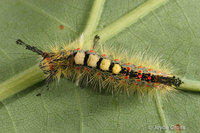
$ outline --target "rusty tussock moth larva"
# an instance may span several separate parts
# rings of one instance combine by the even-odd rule
[[[145,66],[140,65],[136,65],[129,62],[127,63],[122,62],[118,59],[114,59],[106,54],[102,53],[100,54],[96,52],[98,44],[100,38],[97,34],[94,38],[93,43],[91,50],[81,50],[82,45],[79,43],[80,47],[75,49],[70,49],[66,46],[60,50],[57,48],[52,48],[52,52],[45,52],[33,46],[28,45],[19,39],[15,42],[20,45],[24,45],[27,49],[32,51],[36,53],[42,57],[39,66],[41,70],[42,70],[46,77],[46,87],[48,88],[50,82],[51,82],[55,79],[60,79],[60,77],[64,77],[78,84],[82,87],[90,86],[96,88],[101,92],[109,92],[113,93],[115,92],[120,93],[125,91],[129,96],[129,93],[135,92],[135,91],[144,93],[145,92],[149,92],[157,89],[162,90],[171,90],[172,88],[176,88],[180,86],[183,82],[177,77],[169,73],[161,72],[163,71],[154,70]],[[37,96],[41,95],[41,91],[38,95]]]

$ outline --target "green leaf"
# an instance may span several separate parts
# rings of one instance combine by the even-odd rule
[[[55,82],[51,83],[49,91],[45,91],[41,97],[34,96],[44,87],[44,82],[36,83],[43,80],[41,73],[36,64],[38,56],[15,44],[15,41],[20,38],[29,44],[36,46],[41,49],[48,50],[48,47],[56,43],[61,46],[63,42],[67,43],[76,39],[84,32],[86,36],[85,44],[87,48],[91,43],[93,36],[98,33],[101,37],[101,43],[108,45],[123,47],[131,55],[132,54],[130,49],[134,48],[150,56],[156,54],[168,63],[174,65],[174,74],[184,77],[186,84],[181,88],[190,91],[199,91],[200,67],[199,57],[200,27],[199,2],[196,0],[191,1],[181,0],[170,0],[165,4],[166,0],[110,0],[106,1],[102,0],[91,1],[87,0],[81,1],[25,0],[2,0],[0,3],[0,37],[1,41],[0,48],[0,98],[2,101],[0,104],[0,133],[17,132],[23,133],[32,132],[102,132],[156,132],[161,130],[163,132],[176,132],[170,129],[164,131],[160,128],[178,124],[184,127],[183,132],[198,132],[200,121],[198,117],[200,114],[199,106],[200,102],[199,93],[178,91],[165,94],[156,93],[154,97],[150,96],[139,97],[137,94],[129,97],[123,95],[115,96],[100,94],[94,91],[90,88],[82,89],[66,79],[62,79],[59,83]],[[28,87],[29,88],[9,98],[6,97]],[[58,29],[60,25],[64,26],[63,30]]]

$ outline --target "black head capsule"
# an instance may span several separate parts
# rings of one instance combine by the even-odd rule
[[[173,75],[172,83],[177,89],[181,84],[185,83],[183,82],[178,78],[177,78],[174,76]]]
[[[176,76],[170,77],[165,77],[161,76],[157,78],[157,81],[161,83],[169,86],[173,86],[173,87],[177,88],[183,83],[180,79],[175,77]]]
[[[43,60],[48,58],[50,56],[49,53],[44,52],[41,50],[40,50],[37,48],[28,44],[24,43],[22,40],[18,39],[16,42],[17,44],[25,46],[26,48],[27,49],[38,54],[39,56],[40,54],[43,58]],[[50,67],[50,71],[48,72],[45,71],[47,70],[43,70],[42,68],[43,68],[41,64],[40,67],[41,68],[44,72],[45,74],[45,72],[48,74],[49,74],[47,78],[46,79],[46,86],[48,90],[48,86],[49,84],[53,79],[53,78],[56,73],[57,72],[52,70],[54,70],[54,66],[53,65],[47,66]],[[41,96],[41,94],[43,90],[43,89],[36,95],[37,96]]]

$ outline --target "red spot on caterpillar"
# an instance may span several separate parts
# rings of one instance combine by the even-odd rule
[[[116,60],[116,62],[120,60],[118,59],[114,59],[115,62]]]
[[[93,50],[88,51],[92,53],[95,51]]]
[[[51,58],[48,57],[44,59],[48,62],[51,61]]]
[[[152,71],[152,69],[148,69],[148,71]]]
[[[127,67],[127,70],[130,71],[131,71],[131,67]]]
[[[131,65],[131,63],[129,62],[125,63],[128,65]]]
[[[73,69],[80,70],[80,67],[76,67]]]
[[[124,84],[127,82],[124,80],[120,81]]]
[[[76,50],[78,51],[82,49],[78,48]]]
[[[60,25],[59,28],[61,30],[65,29],[64,28],[64,25]]]
[[[142,80],[138,79],[135,81],[139,82]]]
[[[148,80],[151,80],[151,76],[148,76]]]
[[[88,69],[90,68],[85,67],[84,70],[87,72],[91,71]]]
[[[50,64],[49,67],[50,70],[53,70],[54,69],[54,65]]]
[[[130,77],[128,76],[124,76],[124,79],[128,79]]]
[[[138,66],[138,68],[144,68],[142,66]]]
[[[139,73],[142,73],[142,70],[138,70]]]
[[[99,72],[97,72],[97,75],[101,75],[101,73]]]
[[[139,73],[138,78],[142,78],[142,75],[140,74]]]
[[[114,78],[111,76],[109,76],[109,79],[113,80]]]
[[[108,56],[106,54],[102,54],[102,56]]]

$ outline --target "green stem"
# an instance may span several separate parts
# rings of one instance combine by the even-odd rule
[[[190,80],[183,78],[182,81],[184,82],[180,87],[180,88],[177,89],[188,91],[191,91],[200,92],[200,81]]]
[[[88,19],[87,24],[85,28],[83,33],[85,38],[86,38],[95,32],[97,26],[101,16],[103,9],[105,1],[106,0],[95,0],[92,7],[89,18]]]
[[[7,80],[1,84],[0,85],[0,101],[1,101],[10,96],[35,84],[44,79],[45,79],[43,72],[40,69],[38,65],[38,64],[36,65],[13,77]]]
[[[126,28],[145,16],[153,10],[154,10],[160,6],[168,1],[169,0],[148,0],[148,1],[141,5],[137,8],[131,11],[114,22],[110,24],[106,27],[101,30],[96,32],[89,38],[87,38],[88,41],[86,42],[91,43],[92,40],[94,36],[98,34],[99,35],[101,39],[100,40],[101,43],[111,38]]]
[[[168,126],[166,120],[166,119],[162,105],[161,97],[160,96],[160,92],[159,94],[158,90],[156,90],[155,100],[158,113],[160,117],[161,122],[163,127],[167,127]],[[165,133],[168,133],[168,130],[164,130]]]

